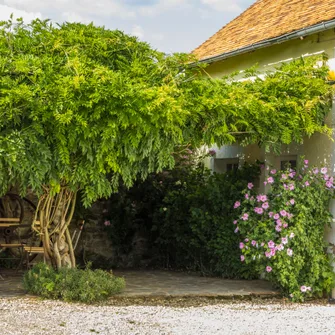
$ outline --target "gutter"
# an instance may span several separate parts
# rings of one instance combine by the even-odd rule
[[[291,40],[322,32],[330,29],[335,28],[335,19],[328,21],[324,22],[305,28],[273,38],[269,39],[238,49],[218,55],[205,58],[200,60],[195,63],[204,63],[209,64],[242,54],[254,51],[263,48],[278,44]]]

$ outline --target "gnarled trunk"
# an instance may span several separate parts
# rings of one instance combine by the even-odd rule
[[[33,224],[33,228],[38,234],[39,232],[43,244],[46,260],[51,263],[54,267],[58,269],[62,267],[75,267],[76,265],[73,247],[70,234],[68,229],[74,213],[77,193],[63,186],[57,194],[52,194],[49,188],[44,188],[44,194],[40,197]]]

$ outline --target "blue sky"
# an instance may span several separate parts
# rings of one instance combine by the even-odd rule
[[[12,12],[16,17],[22,17],[27,21],[37,17],[42,19],[49,18],[56,22],[71,21],[88,23],[93,21],[96,25],[103,25],[111,29],[119,29],[136,36],[140,39],[148,42],[155,48],[168,53],[175,52],[189,52],[206,40],[223,26],[251,5],[256,0],[145,0],[15,0],[0,0],[0,20],[6,20]]]

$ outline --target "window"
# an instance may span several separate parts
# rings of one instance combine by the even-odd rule
[[[223,173],[231,171],[235,171],[238,169],[239,165],[239,160],[238,158],[220,159],[215,158],[214,161],[213,167],[213,171],[217,173]]]
[[[296,159],[294,160],[281,160],[280,165],[280,169],[282,170],[286,170],[290,168],[291,169],[296,170],[297,166],[297,161]]]

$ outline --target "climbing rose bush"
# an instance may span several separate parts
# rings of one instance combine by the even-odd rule
[[[332,270],[330,257],[326,252],[326,245],[324,241],[324,232],[325,226],[330,226],[332,217],[329,211],[329,200],[334,197],[334,178],[329,176],[327,168],[310,168],[306,159],[298,173],[291,169],[284,171],[269,170],[265,184],[269,184],[271,188],[267,194],[256,194],[252,183],[248,184],[246,189],[243,193],[243,198],[234,204],[234,208],[237,213],[237,219],[233,222],[235,233],[240,234],[241,240],[239,247],[241,251],[241,261],[247,263],[255,262],[257,268],[260,274],[263,274],[294,301],[302,301],[310,297],[320,297],[326,292],[330,292],[334,284],[334,275]]]

